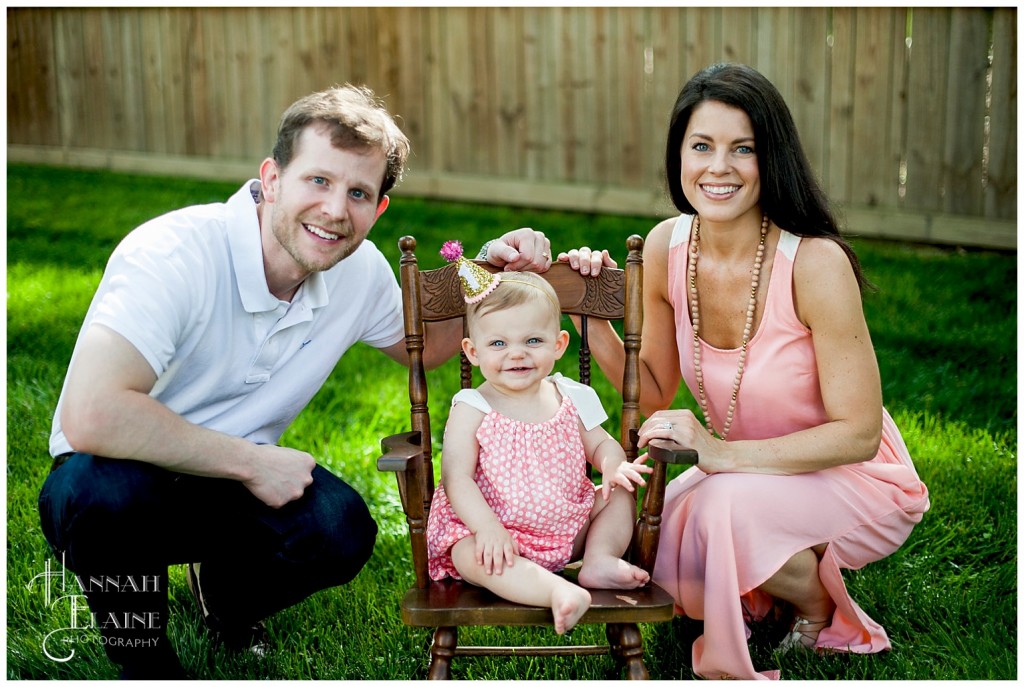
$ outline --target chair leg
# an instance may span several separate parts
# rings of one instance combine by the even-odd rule
[[[623,662],[624,658],[622,654],[621,637],[622,625],[615,623],[608,623],[605,629],[610,651],[610,655],[614,658],[617,663]]]
[[[456,627],[440,627],[435,630],[430,650],[431,660],[427,675],[429,680],[446,680],[451,679],[451,661],[455,653],[458,631]]]
[[[649,680],[649,674],[643,661],[643,652],[641,632],[636,624],[623,624],[619,632],[620,654],[626,665],[627,673],[626,678],[630,680]]]

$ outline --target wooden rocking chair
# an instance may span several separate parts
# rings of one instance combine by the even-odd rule
[[[607,646],[500,647],[458,646],[458,626],[553,625],[551,609],[519,605],[502,599],[476,585],[448,579],[439,582],[429,579],[425,530],[434,487],[430,420],[427,401],[427,380],[422,359],[425,323],[463,317],[465,308],[454,263],[434,270],[419,271],[415,255],[416,239],[404,236],[399,242],[407,349],[410,356],[409,383],[412,431],[384,438],[377,469],[395,472],[410,535],[416,584],[401,600],[402,620],[409,626],[434,628],[428,679],[450,679],[451,661],[455,655],[584,655],[609,653],[626,666],[628,679],[648,679],[638,623],[666,621],[673,617],[673,601],[667,592],[652,583],[635,590],[591,590],[592,605],[579,622],[583,624],[606,624]],[[626,358],[623,386],[621,442],[630,461],[637,456],[636,431],[639,425],[639,357],[641,324],[642,238],[634,235],[627,240],[628,256],[624,269],[604,269],[598,278],[582,276],[565,264],[555,263],[544,276],[556,290],[564,313],[582,316],[578,381],[590,384],[590,353],[587,340],[587,317],[623,321]],[[665,462],[654,461],[628,556],[629,560],[649,572],[654,570],[666,477]],[[461,388],[471,387],[473,369],[462,354]],[[657,451],[666,462],[694,462],[692,455]],[[493,272],[497,269],[480,262]]]

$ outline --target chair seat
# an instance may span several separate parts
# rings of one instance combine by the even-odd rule
[[[403,621],[408,625],[418,627],[524,625],[553,625],[553,620],[550,608],[526,606],[507,601],[480,587],[448,578],[442,581],[431,583],[426,589],[414,588],[407,592],[401,603]],[[592,604],[579,623],[626,623],[670,621],[674,614],[674,600],[665,590],[652,583],[643,588],[630,590],[591,590]]]

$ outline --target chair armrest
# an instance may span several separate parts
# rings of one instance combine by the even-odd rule
[[[409,468],[411,461],[422,454],[420,443],[421,436],[419,431],[411,431],[386,437],[381,442],[382,455],[377,459],[377,467],[379,471],[403,472]]]
[[[656,444],[652,441],[648,446],[648,455],[653,459],[660,462],[668,464],[685,465],[697,465],[699,457],[697,451],[692,449],[684,449],[668,442]]]
[[[655,439],[647,447],[649,457],[656,461],[667,464],[694,465],[698,464],[698,454],[696,450],[681,448],[670,442]],[[629,429],[629,437],[634,447],[638,444],[639,434],[638,429]]]

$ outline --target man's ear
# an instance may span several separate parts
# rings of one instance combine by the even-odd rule
[[[374,223],[386,211],[389,206],[389,197],[385,194],[382,198],[376,210],[376,213],[374,219]]]
[[[277,185],[280,177],[280,169],[273,158],[266,158],[260,166],[261,191],[264,198],[267,202],[275,202],[276,198]]]
[[[564,354],[567,348],[570,338],[569,333],[565,330],[560,330],[560,331],[555,341],[555,348],[556,360],[561,358]]]
[[[461,343],[462,349],[470,363],[475,366],[478,366],[478,360],[474,343],[471,338],[463,338]]]

